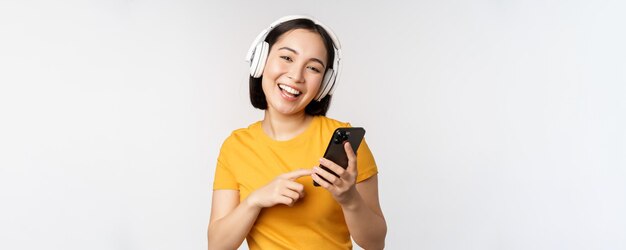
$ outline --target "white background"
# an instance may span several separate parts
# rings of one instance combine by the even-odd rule
[[[164,1],[127,0],[87,1],[0,1],[0,249],[205,249],[213,173],[220,145],[231,131],[261,119],[262,113],[249,105],[245,54],[253,38],[273,20],[288,14],[311,14],[333,28],[343,44],[343,72],[328,116],[367,128],[367,139],[379,166],[381,203],[388,222],[387,249],[626,249],[626,15],[625,1],[413,1],[401,2],[379,1]]]

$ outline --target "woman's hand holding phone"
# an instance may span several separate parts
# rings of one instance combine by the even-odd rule
[[[274,180],[250,194],[247,199],[252,205],[259,208],[270,207],[280,204],[284,204],[292,207],[298,200],[304,197],[304,185],[294,181],[301,177],[311,175],[313,170],[307,169],[300,169],[294,171],[279,175]]]
[[[357,173],[358,175],[357,166],[357,157],[349,142],[346,141],[343,145],[348,159],[348,166],[345,168],[325,158],[320,158],[320,164],[326,167],[339,176],[337,176],[317,166],[313,168],[313,174],[311,174],[313,180],[321,186],[329,191],[337,202],[342,205],[348,204],[358,193],[355,188]]]

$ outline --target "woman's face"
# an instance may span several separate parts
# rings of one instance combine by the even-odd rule
[[[309,104],[316,95],[321,85],[327,64],[326,51],[323,41],[320,35],[311,31],[303,29],[294,29],[281,35],[271,49],[263,72],[262,81],[262,85],[270,111],[275,111],[285,115],[297,114],[304,111],[305,107]]]

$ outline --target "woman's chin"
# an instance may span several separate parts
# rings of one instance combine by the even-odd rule
[[[305,109],[301,109],[299,110],[294,108],[280,107],[274,110],[274,111],[279,114],[287,116],[292,115],[298,114],[305,111],[303,110]]]
[[[301,99],[297,101],[289,101],[283,100],[279,98],[279,99],[275,100],[270,106],[272,106],[274,111],[280,114],[285,115],[290,115],[299,114],[305,111],[306,106],[301,102],[305,99]],[[305,96],[302,96],[298,98],[302,98]]]
[[[274,105],[271,105],[271,107],[267,107],[272,109],[275,113],[283,115],[293,115],[298,114],[304,112],[305,106],[295,105],[295,103],[278,103]]]

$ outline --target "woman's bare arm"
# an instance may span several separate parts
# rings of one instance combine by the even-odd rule
[[[251,205],[246,201],[239,203],[239,191],[235,190],[215,190],[213,193],[211,214],[208,229],[208,248],[212,250],[229,249],[237,249],[242,243],[255,221],[261,209]]]
[[[235,249],[239,247],[248,234],[263,207],[271,207],[280,204],[291,206],[304,196],[304,189],[303,185],[295,181],[297,178],[310,175],[312,173],[310,169],[300,169],[280,175],[271,182],[250,194],[247,198],[240,202],[239,190],[215,190],[213,193],[211,214],[208,229],[208,243],[209,249],[217,250],[222,249]]]
[[[365,249],[383,249],[385,244],[385,240],[387,229],[386,222],[383,215],[378,196],[378,183],[377,176],[375,175],[366,180],[356,184],[356,188],[359,194],[355,196],[354,200],[342,206],[342,209],[351,235],[356,243]]]

